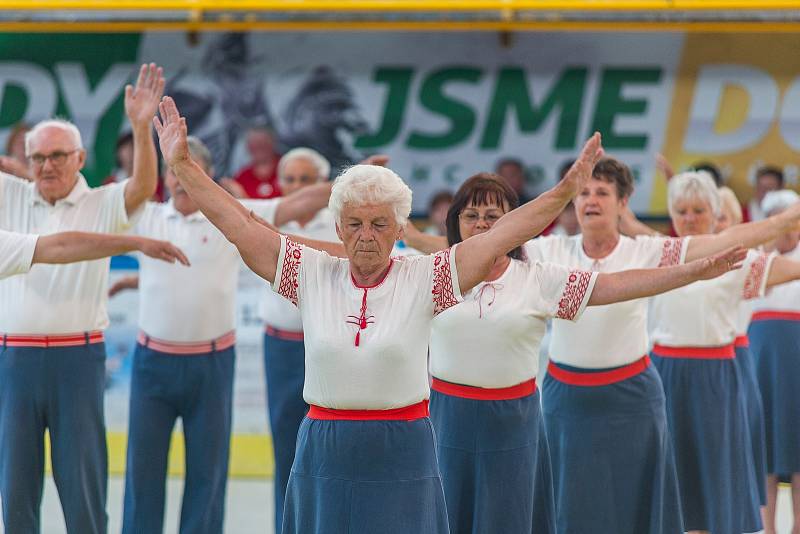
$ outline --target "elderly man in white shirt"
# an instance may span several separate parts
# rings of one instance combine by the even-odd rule
[[[192,261],[192,269],[186,270],[140,257],[140,275],[122,282],[111,289],[139,288],[141,292],[139,322],[140,332],[133,362],[123,523],[123,534],[159,533],[163,531],[166,474],[170,440],[177,418],[181,417],[186,446],[186,477],[180,523],[181,533],[222,533],[231,428],[235,346],[235,298],[241,262],[238,250],[202,213],[169,169],[165,168],[165,184],[172,198],[166,203],[148,203],[133,230],[139,235],[178,242]],[[295,218],[307,221],[326,203],[330,193],[330,184],[318,184],[282,198],[242,201],[256,216],[282,225]],[[188,137],[190,155],[209,175],[213,175],[212,157],[208,149],[198,138]],[[137,150],[134,157],[138,163],[145,153]]]
[[[109,259],[63,265],[35,266],[26,277],[11,277],[0,282],[0,438],[0,491],[6,532],[38,532],[44,468],[44,432],[49,429],[54,479],[60,496],[67,530],[70,534],[106,533],[107,454],[103,408],[105,377],[105,349],[102,330],[108,325],[106,299]],[[0,228],[13,232],[48,234],[69,230],[116,233],[129,229],[132,215],[155,192],[157,176],[135,167],[131,180],[91,190],[80,172],[87,158],[78,129],[66,121],[50,120],[39,123],[25,136],[32,183],[0,173]],[[126,86],[125,107],[138,147],[151,139],[151,121],[165,84],[161,71],[153,64],[142,66],[135,88]],[[156,159],[151,145],[149,157]]]

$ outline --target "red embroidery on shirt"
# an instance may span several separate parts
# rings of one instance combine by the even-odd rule
[[[281,272],[281,278],[278,290],[279,294],[297,306],[298,298],[297,293],[299,269],[301,262],[302,251],[303,246],[286,237],[286,247]]]
[[[670,238],[665,240],[662,251],[662,255],[658,266],[661,267],[679,265],[681,256],[683,238]]]
[[[746,300],[759,297],[761,288],[766,271],[766,266],[769,255],[761,254],[751,264],[745,282],[743,290],[743,298]]]
[[[449,259],[450,255],[450,248],[439,252],[434,255],[434,270],[432,294],[434,306],[434,316],[446,310],[450,307],[458,303],[454,291],[451,268]]]
[[[574,320],[580,309],[586,294],[592,276],[591,272],[586,271],[572,270],[569,275],[559,302],[559,308],[556,317],[560,319]]]

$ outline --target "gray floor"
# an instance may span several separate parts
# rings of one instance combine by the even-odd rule
[[[230,480],[228,490],[225,534],[274,534],[272,523],[272,507],[273,490],[271,481],[259,480],[240,480]],[[48,477],[44,495],[43,508],[42,534],[64,534],[63,519],[52,479]],[[109,534],[118,534],[120,529],[123,487],[123,479],[114,477],[109,482]],[[177,533],[180,497],[182,492],[182,481],[170,478],[168,485],[167,515],[165,533],[170,534]],[[788,489],[782,488],[779,498],[779,514],[778,528],[780,534],[789,534],[791,527],[790,495]],[[0,524],[0,534],[4,530]]]

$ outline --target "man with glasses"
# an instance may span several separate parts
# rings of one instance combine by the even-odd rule
[[[61,501],[67,529],[70,534],[106,533],[107,458],[103,406],[105,378],[105,349],[102,330],[108,325],[106,306],[109,259],[70,264],[38,266],[27,275],[0,280],[0,489],[6,533],[38,532],[44,468],[44,431],[49,430],[52,454],[53,475]],[[123,182],[91,190],[80,173],[86,158],[79,131],[73,124],[59,119],[39,122],[24,138],[32,183],[0,173],[0,229],[26,234],[50,234],[66,231],[120,233],[131,227],[133,214],[155,192],[157,177],[147,169],[134,168],[133,177]],[[125,92],[125,108],[134,133],[134,142],[155,162],[156,154],[150,140],[152,121],[165,84],[161,70],[153,64],[142,66],[135,88],[128,85]]]

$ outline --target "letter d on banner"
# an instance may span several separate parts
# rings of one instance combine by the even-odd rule
[[[779,94],[777,85],[769,74],[759,69],[740,65],[709,65],[702,68],[698,74],[694,98],[692,103],[689,123],[684,140],[684,152],[715,154],[729,153],[745,149],[755,144],[769,131],[777,110]],[[733,131],[724,133],[716,131],[715,126],[722,113],[731,112],[721,108],[724,91],[729,86],[735,86],[747,92],[749,104],[744,122]]]

